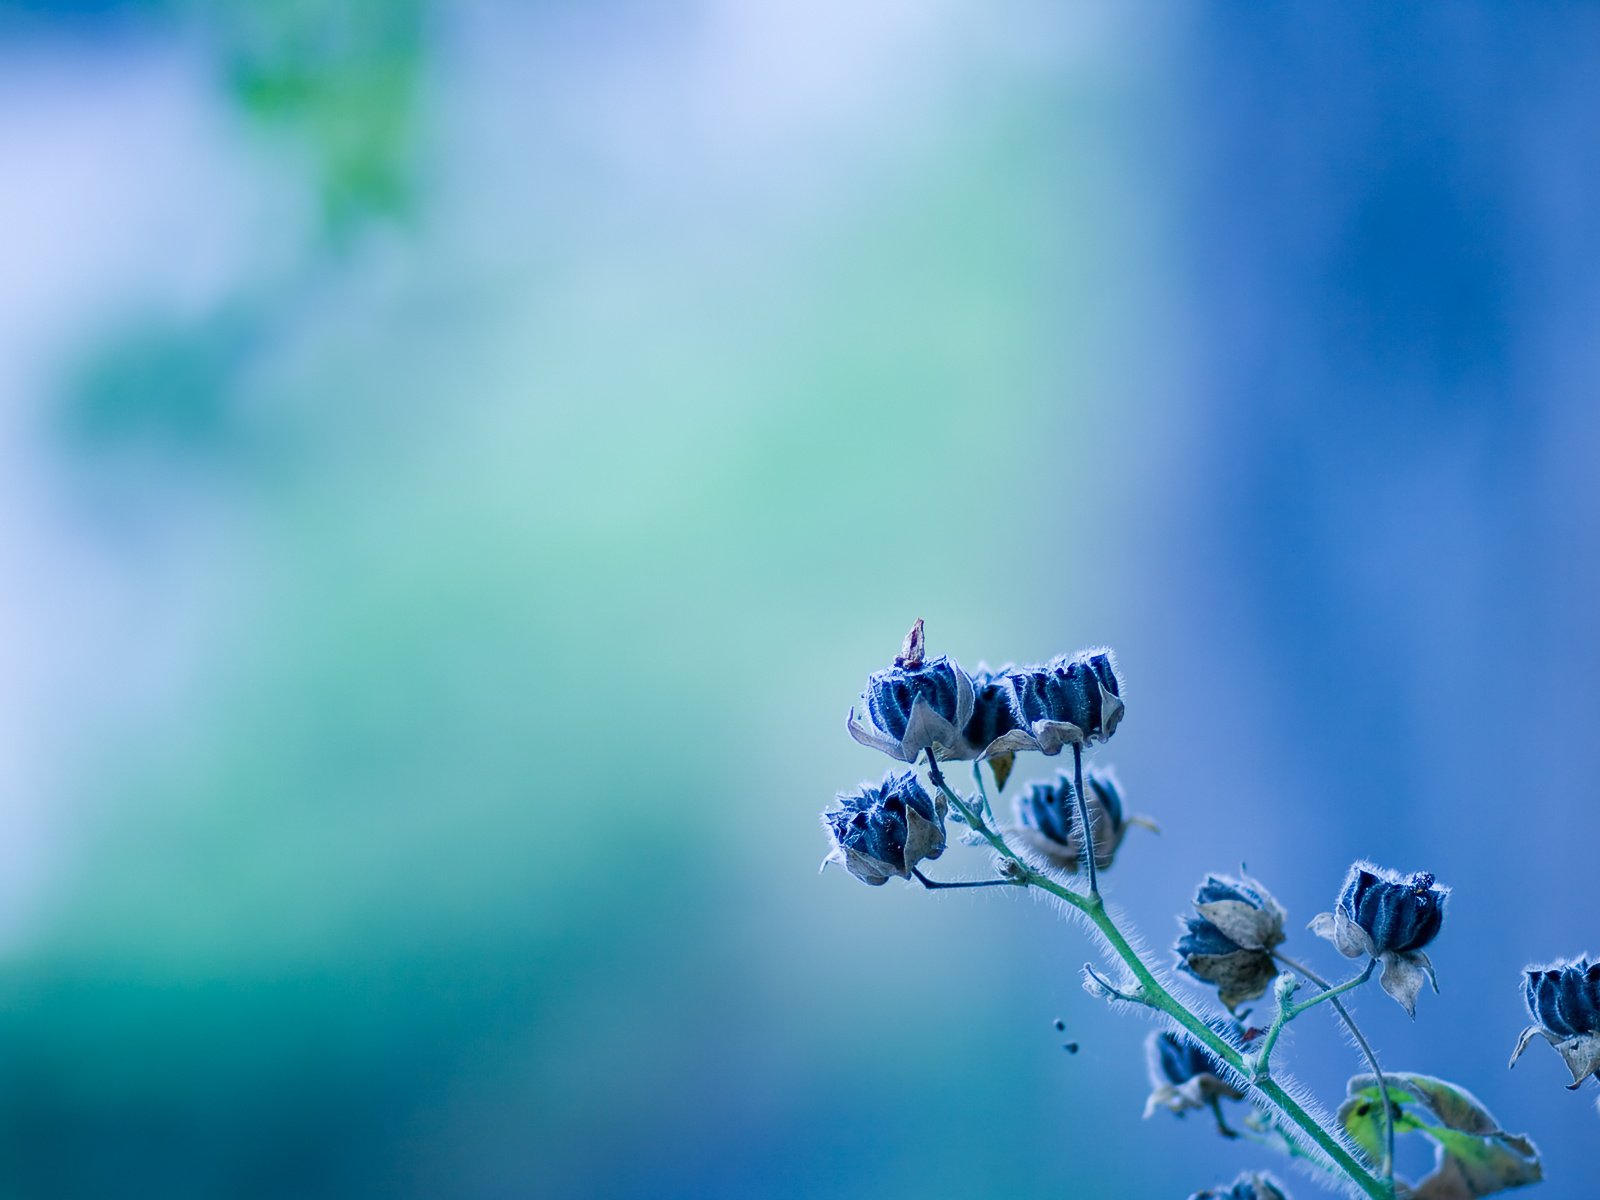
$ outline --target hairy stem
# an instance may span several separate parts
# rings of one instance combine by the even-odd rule
[[[1087,875],[1089,895],[1096,899],[1099,895],[1095,845],[1084,786],[1082,766],[1082,743],[1077,741],[1073,745],[1076,798],[1081,830],[1082,851]]]
[[[1007,860],[1006,867],[1020,882],[1055,896],[1084,914],[1139,985],[1139,1001],[1165,1014],[1218,1059],[1247,1080],[1253,1078],[1253,1065],[1199,1015],[1170,993],[1160,982],[1117,925],[1098,894],[1084,895],[1031,868],[947,783],[931,750],[928,757],[931,780],[967,823]],[[1372,1174],[1328,1128],[1309,1112],[1276,1080],[1269,1077],[1253,1082],[1256,1090],[1309,1140],[1371,1200],[1394,1200],[1393,1186]]]
[[[1331,1001],[1335,1010],[1366,1060],[1377,1082],[1383,1103],[1385,1142],[1385,1152],[1381,1169],[1386,1182],[1393,1183],[1395,1152],[1394,1104],[1389,1095],[1386,1081],[1375,1052],[1342,1002],[1335,996]],[[1301,974],[1316,986],[1329,988],[1327,981],[1313,971],[1281,954],[1274,952],[1273,957],[1282,965]]]
[[[1376,964],[1374,959],[1363,972],[1334,988],[1322,983],[1324,990],[1308,1000],[1298,1004],[1291,1003],[1293,989],[1296,985],[1286,976],[1284,980],[1288,985],[1288,991],[1281,995],[1278,1013],[1257,1056],[1257,1073],[1263,1075],[1268,1073],[1270,1056],[1283,1029],[1289,1022],[1311,1008],[1325,1001],[1335,1001],[1342,994],[1366,983],[1371,977]]]

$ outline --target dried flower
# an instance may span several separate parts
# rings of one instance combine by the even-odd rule
[[[943,798],[932,798],[912,771],[897,775],[889,772],[879,786],[864,784],[854,795],[841,795],[839,807],[823,813],[823,822],[833,844],[823,864],[838,863],[863,882],[877,887],[892,877],[908,878],[921,861],[936,859],[944,852],[946,806]]]
[[[1208,1189],[1192,1194],[1189,1200],[1289,1200],[1288,1195],[1269,1173],[1244,1173],[1239,1176],[1228,1189]]]
[[[1053,783],[1036,783],[1013,799],[1018,841],[1054,865],[1068,872],[1077,871],[1081,856],[1077,795],[1071,773],[1062,772]],[[1111,770],[1097,767],[1086,772],[1085,785],[1091,830],[1094,835],[1096,868],[1103,870],[1110,867],[1130,825],[1154,826],[1146,818],[1125,816],[1120,786]]]
[[[1318,915],[1310,925],[1314,933],[1330,941],[1348,958],[1370,957],[1382,964],[1381,986],[1414,1017],[1416,998],[1425,979],[1438,991],[1432,963],[1422,949],[1439,933],[1449,889],[1435,884],[1434,875],[1425,872],[1404,876],[1361,861],[1353,865],[1333,912]]]
[[[850,734],[859,742],[905,762],[915,762],[921,753],[931,748],[943,759],[976,757],[961,735],[973,714],[973,682],[964,670],[946,657],[928,660],[924,657],[923,624],[920,618],[908,635],[901,653],[890,668],[872,673],[859,700],[866,718],[864,722],[852,707],[847,724]]]
[[[1022,668],[1005,676],[1016,699],[1018,718],[1031,737],[1032,746],[1051,756],[1068,745],[1096,743],[1111,738],[1124,712],[1121,681],[1110,649],[1080,651],[1071,657],[1059,656],[1043,666]]]
[[[1542,1035],[1562,1057],[1573,1077],[1571,1087],[1575,1089],[1587,1078],[1600,1073],[1600,962],[1592,963],[1585,956],[1543,967],[1530,968],[1525,972],[1524,996],[1528,1011],[1536,1023],[1523,1030],[1511,1058],[1511,1066],[1515,1063],[1535,1035]]]
[[[1201,1046],[1170,1031],[1161,1030],[1151,1032],[1146,1044],[1148,1072],[1152,1087],[1144,1113],[1146,1119],[1161,1107],[1180,1115],[1186,1111],[1212,1107],[1222,1099],[1243,1099],[1245,1093],[1217,1075],[1212,1058]]]
[[[978,669],[972,673],[973,705],[971,717],[963,729],[964,752],[955,757],[989,759],[1037,747],[1035,740],[1023,723],[1016,696],[1007,677],[1008,667],[995,672],[980,662]]]
[[[1271,951],[1284,941],[1285,911],[1265,888],[1253,879],[1210,875],[1200,887],[1193,902],[1197,914],[1186,919],[1186,930],[1176,945],[1180,969],[1201,980],[1218,986],[1221,1002],[1231,1010],[1244,1001],[1260,998],[1279,972]]]

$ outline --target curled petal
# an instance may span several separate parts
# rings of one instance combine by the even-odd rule
[[[872,886],[880,886],[898,874],[886,863],[852,848],[839,848],[832,853],[824,861],[824,866],[829,861],[839,863],[853,876],[862,882]]]
[[[847,730],[858,743],[902,761],[913,761],[903,756],[901,743],[880,732],[874,727],[860,721],[853,706],[847,720]]]
[[[1375,957],[1376,951],[1370,937],[1357,925],[1342,913],[1337,911],[1332,913],[1323,913],[1314,918],[1309,927],[1316,935],[1330,941],[1346,958]]]
[[[1576,1090],[1584,1080],[1600,1071],[1600,1034],[1585,1034],[1553,1044],[1573,1076],[1573,1082],[1569,1087]]]
[[[1039,750],[1048,757],[1061,753],[1066,747],[1085,742],[1085,732],[1077,725],[1067,722],[1048,720],[1040,720],[1033,723],[1031,730],[1031,735]]]
[[[941,759],[972,757],[967,752],[967,746],[960,734],[960,726],[938,714],[924,697],[918,696],[913,703],[898,757],[912,763],[925,748],[933,747]],[[971,697],[970,681],[960,674],[957,680],[966,682],[967,707],[970,711]]]
[[[1008,754],[1013,754],[1019,751],[1038,750],[1039,746],[1032,734],[1025,730],[1017,729],[1001,735],[980,749],[973,747],[976,753],[970,756],[982,759],[991,759]]]
[[[907,877],[920,861],[935,859],[942,855],[945,848],[945,835],[940,825],[925,818],[913,809],[907,809],[907,833],[904,853]],[[941,811],[940,820],[945,815]],[[942,795],[939,799],[942,804]]]
[[[1222,899],[1195,905],[1196,909],[1201,917],[1215,926],[1229,940],[1243,949],[1254,950],[1270,950],[1284,940],[1282,928],[1285,913],[1270,899],[1262,906],[1255,906],[1241,900]]]
[[[1530,1025],[1523,1030],[1515,1046],[1508,1063],[1508,1069],[1513,1067],[1536,1035],[1542,1035],[1548,1037],[1538,1025]]]
[[[1416,999],[1423,985],[1431,977],[1431,968],[1426,968],[1418,962],[1415,953],[1403,953],[1390,951],[1379,957],[1382,967],[1380,986],[1405,1009],[1409,1016],[1415,1017]]]
[[[1192,954],[1181,964],[1187,972],[1218,987],[1220,1002],[1232,1012],[1239,1004],[1262,997],[1278,974],[1278,970],[1270,955],[1260,951],[1240,949],[1230,953],[1217,955]]]
[[[1177,1114],[1209,1107],[1213,1099],[1243,1099],[1245,1094],[1231,1084],[1210,1073],[1203,1073],[1176,1085],[1164,1082],[1155,1087],[1148,1098],[1143,1115],[1146,1119],[1162,1108]]]

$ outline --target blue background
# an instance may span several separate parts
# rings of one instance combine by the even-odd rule
[[[847,705],[919,615],[934,649],[974,666],[1112,643],[1128,680],[1129,716],[1103,758],[1164,835],[1133,832],[1106,885],[1159,953],[1202,875],[1246,863],[1291,910],[1291,952],[1341,968],[1304,930],[1360,855],[1455,887],[1416,1023],[1374,989],[1354,1005],[1388,1065],[1452,1077],[1544,1149],[1549,1200],[1589,1196],[1600,1115],[1541,1044],[1510,1074],[1523,964],[1600,948],[1592,892],[1600,654],[1600,353],[1600,14],[1590,5],[873,4],[565,4],[216,1],[0,7],[0,1086],[0,1183],[6,1196],[794,1197],[1176,1196],[1274,1161],[1266,1150],[1222,1143],[1202,1120],[1142,1119],[1144,1027],[1082,994],[1083,933],[1017,896],[866,889],[818,865],[822,806],[887,765],[844,735]],[[1286,1036],[1282,1060],[1331,1104],[1359,1063],[1331,1023],[1312,1013]],[[960,850],[940,870],[977,873],[983,857]]]

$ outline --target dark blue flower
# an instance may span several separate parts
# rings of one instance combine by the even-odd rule
[[[1358,863],[1352,870],[1338,902],[1338,908],[1369,936],[1377,954],[1419,950],[1432,941],[1441,928],[1447,890],[1436,886],[1433,875],[1425,872],[1403,877]]]
[[[977,757],[962,735],[973,713],[973,682],[966,672],[945,656],[930,660],[924,658],[922,620],[916,621],[901,653],[890,667],[872,674],[859,700],[864,719],[852,707],[847,724],[851,735],[858,741],[905,762],[913,762],[930,747],[942,759]]]
[[[1405,876],[1361,861],[1352,866],[1333,913],[1320,914],[1312,923],[1312,930],[1330,941],[1349,958],[1370,957],[1383,964],[1381,986],[1414,1016],[1416,997],[1425,978],[1438,991],[1431,962],[1423,950],[1440,932],[1449,890],[1436,884],[1433,874],[1423,872]]]
[[[1193,902],[1197,913],[1187,919],[1185,931],[1176,946],[1180,969],[1218,987],[1222,1003],[1231,1010],[1244,1001],[1260,998],[1279,972],[1271,951],[1284,940],[1285,911],[1262,885],[1254,880],[1211,875],[1202,883]]]
[[[1076,791],[1071,773],[1061,772],[1053,783],[1035,783],[1013,799],[1017,837],[1024,845],[1064,871],[1076,871],[1081,857]],[[1146,818],[1126,816],[1119,784],[1110,769],[1095,767],[1086,772],[1085,786],[1098,870],[1110,867],[1129,827],[1135,824],[1155,828]]]
[[[863,784],[856,794],[839,796],[839,806],[822,814],[833,847],[823,863],[836,862],[868,885],[881,885],[891,877],[908,878],[921,861],[939,858],[945,848],[945,802],[928,794],[913,771],[897,775],[888,773],[880,785]]]
[[[1036,749],[1036,744],[1029,730],[1024,726],[1016,697],[1007,678],[1008,667],[996,673],[982,664],[972,673],[973,697],[972,715],[963,729],[964,751],[957,757],[988,759],[1021,750]]]
[[[1200,1045],[1169,1031],[1151,1032],[1146,1044],[1148,1072],[1152,1088],[1144,1114],[1147,1118],[1161,1107],[1179,1115],[1188,1110],[1206,1108],[1222,1098],[1243,1099],[1244,1092],[1218,1076],[1214,1060]]]
[[[1600,963],[1591,963],[1587,956],[1543,967],[1531,967],[1524,972],[1524,1000],[1535,1023],[1523,1031],[1511,1059],[1513,1066],[1534,1035],[1542,1035],[1562,1056],[1573,1076],[1575,1088],[1591,1075],[1600,1073]]]
[[[1207,1189],[1192,1194],[1189,1200],[1289,1200],[1288,1195],[1269,1173],[1246,1173],[1240,1175],[1231,1186],[1225,1189]]]
[[[1022,728],[1031,736],[1033,747],[1050,756],[1073,744],[1090,744],[1111,738],[1123,715],[1122,684],[1110,649],[1084,650],[1070,657],[1061,656],[1044,665],[1013,670],[1006,677],[1015,698],[1017,716]]]

